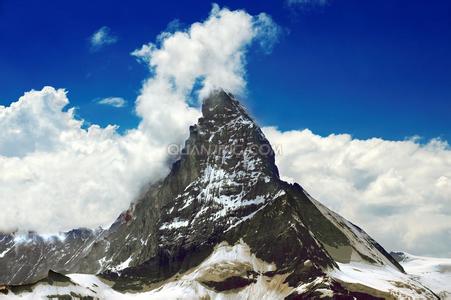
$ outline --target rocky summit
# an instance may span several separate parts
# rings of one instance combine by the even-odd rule
[[[10,296],[22,294],[46,297],[50,295],[76,297],[89,299],[130,298],[142,296],[146,299],[211,299],[225,297],[232,299],[306,299],[326,298],[355,299],[438,298],[434,293],[406,273],[394,258],[361,229],[313,199],[299,184],[290,184],[281,180],[275,161],[275,152],[256,123],[233,96],[218,90],[205,100],[202,107],[203,115],[196,125],[190,127],[190,134],[168,176],[163,180],[151,186],[106,230],[77,229],[56,237],[43,237],[34,233],[20,238],[13,233],[0,235],[0,283],[4,284],[4,292]],[[64,284],[52,284],[51,278],[59,278]]]

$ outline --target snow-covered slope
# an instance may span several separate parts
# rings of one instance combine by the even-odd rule
[[[330,273],[331,277],[345,284],[358,284],[364,290],[368,288],[379,291],[374,294],[380,293],[378,294],[382,297],[387,298],[390,296],[400,299],[416,299],[418,298],[429,299],[433,297],[427,287],[420,284],[418,280],[407,274],[402,273],[390,266],[384,266],[372,265],[365,263],[352,262],[348,264],[338,263],[340,269],[335,269]]]
[[[402,252],[396,252],[392,255],[396,257],[407,273],[411,275],[433,291],[443,299],[451,299],[451,258],[437,258],[417,256]]]
[[[65,277],[60,275],[55,279],[55,273],[52,281],[47,280],[30,286],[21,293],[4,295],[0,295],[0,299],[47,299],[52,296],[64,297],[68,295],[86,297],[93,297],[97,299],[186,299],[260,299],[264,300],[283,299],[293,291],[284,281],[287,275],[266,276],[277,269],[274,264],[264,262],[251,253],[251,249],[242,240],[237,243],[232,246],[225,242],[219,244],[210,256],[198,266],[182,274],[177,274],[163,283],[149,291],[135,293],[115,291],[104,281],[94,275],[82,274],[70,274]],[[221,290],[227,288],[227,282],[224,286],[225,279],[231,284],[238,287],[228,291],[226,295],[221,293]]]
[[[398,269],[391,266],[372,265],[367,263],[352,262],[347,264],[339,263],[339,268],[333,268],[327,274],[314,278],[309,282],[305,282],[297,286],[290,286],[286,279],[290,273],[276,274],[277,266],[273,263],[269,263],[257,258],[248,245],[241,240],[234,245],[230,245],[226,242],[221,243],[216,246],[212,254],[199,265],[181,274],[177,274],[157,285],[150,287],[145,291],[134,292],[128,291],[118,292],[111,287],[111,283],[94,275],[82,274],[70,274],[66,276],[55,273],[51,274],[48,279],[21,289],[13,290],[6,295],[0,295],[0,299],[47,299],[51,297],[91,297],[95,299],[149,299],[258,299],[263,300],[284,299],[293,295],[299,295],[302,299],[307,298],[332,297],[348,289],[353,291],[344,294],[357,299],[376,299],[371,296],[389,299],[435,299],[434,295],[409,275],[401,273]],[[449,266],[449,261],[437,260],[441,266]],[[424,273],[431,268],[422,266]],[[428,265],[433,264],[429,259]],[[306,266],[311,262],[305,261]]]

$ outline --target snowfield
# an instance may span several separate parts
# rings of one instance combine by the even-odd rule
[[[404,259],[400,263],[408,274],[410,274],[415,278],[431,289],[433,291],[442,299],[451,299],[451,258],[436,258],[416,256],[406,253],[404,253]]]
[[[382,266],[372,265],[365,263],[353,262],[348,264],[338,263],[340,270],[334,269],[330,274],[333,278],[345,283],[358,284],[377,290],[382,291],[401,299],[416,299],[418,296],[418,290],[422,288],[421,283],[410,276],[410,275],[401,273],[397,269],[387,266]],[[424,294],[427,294],[427,286],[424,289]]]

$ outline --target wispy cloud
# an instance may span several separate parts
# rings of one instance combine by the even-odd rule
[[[274,45],[278,42],[280,35],[281,37],[282,30],[280,26],[274,22],[272,18],[268,15],[264,13],[260,13],[259,15],[254,18],[254,26],[257,40],[260,46],[264,53],[269,54],[272,52]]]
[[[124,99],[120,97],[109,97],[96,101],[96,103],[103,105],[107,105],[119,108],[123,107],[127,105],[127,101]]]
[[[91,49],[94,50],[98,50],[104,46],[113,44],[117,42],[118,38],[112,34],[110,28],[106,26],[105,25],[91,35],[90,39]]]

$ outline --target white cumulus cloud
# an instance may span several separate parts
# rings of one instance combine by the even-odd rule
[[[166,148],[169,143],[181,144],[188,136],[190,125],[196,122],[200,114],[198,106],[192,107],[186,103],[193,100],[197,102],[215,88],[222,87],[238,95],[245,89],[245,58],[246,50],[252,42],[275,38],[262,33],[258,19],[241,10],[233,11],[215,5],[205,22],[194,23],[186,30],[160,35],[157,42],[145,45],[133,53],[147,62],[153,71],[151,77],[145,81],[136,102],[136,112],[142,118],[138,128],[119,135],[116,126],[101,127],[97,125],[83,127],[83,121],[75,118],[73,108],[65,109],[70,105],[65,90],[46,87],[39,91],[31,91],[6,107],[0,105],[0,204],[0,230],[35,230],[45,234],[80,227],[93,227],[109,225],[135,199],[145,185],[160,179],[168,173],[171,161]],[[91,39],[93,47],[114,43],[117,39],[110,34],[108,28],[102,27]],[[193,93],[199,95],[199,99],[189,99]],[[122,101],[110,100],[108,104],[117,104]]]
[[[132,55],[147,63],[154,72],[154,76],[145,82],[136,103],[136,110],[139,116],[143,116],[143,121],[140,125],[140,129],[159,142],[166,143],[175,136],[182,141],[186,133],[186,128],[196,120],[199,115],[199,110],[188,106],[187,101],[197,82],[200,87],[194,91],[200,99],[206,96],[214,89],[222,88],[235,94],[241,94],[246,86],[245,73],[245,56],[247,47],[254,41],[274,40],[276,34],[268,28],[272,25],[276,26],[269,16],[263,14],[252,16],[242,10],[231,11],[225,8],[221,9],[215,4],[212,9],[209,17],[205,22],[192,24],[186,31],[168,32],[160,36],[158,44],[150,43],[134,51]]]
[[[168,171],[166,150],[164,145],[154,143],[138,130],[133,130],[122,136],[117,133],[115,126],[100,127],[94,124],[87,129],[82,129],[82,121],[75,120],[73,108],[65,112],[63,108],[69,103],[64,90],[46,87],[39,91],[30,91],[10,106],[0,108],[0,131],[7,133],[1,136],[0,145],[0,204],[2,208],[0,212],[0,229],[5,230],[36,230],[42,232],[55,232],[80,226],[87,227],[96,227],[113,221],[118,212],[126,208],[132,199],[149,180],[163,176]]]
[[[107,45],[115,44],[118,40],[117,36],[114,36],[111,32],[110,28],[106,26],[104,26],[100,28],[95,32],[94,32],[90,38],[91,49],[94,50],[98,50],[103,47]]]
[[[273,127],[266,127],[264,131],[269,140],[279,151],[276,160],[282,175],[290,181],[297,181],[314,197],[366,230],[378,241],[388,248],[394,250],[405,250],[414,253],[437,256],[451,256],[451,149],[446,142],[434,139],[425,145],[419,144],[417,140],[392,141],[376,138],[364,140],[354,139],[348,134],[331,135],[324,137],[315,134],[308,130],[282,132]]]
[[[104,98],[97,101],[95,102],[99,104],[112,106],[118,108],[124,107],[127,105],[127,101],[124,99],[120,97],[106,97],[108,98]]]

